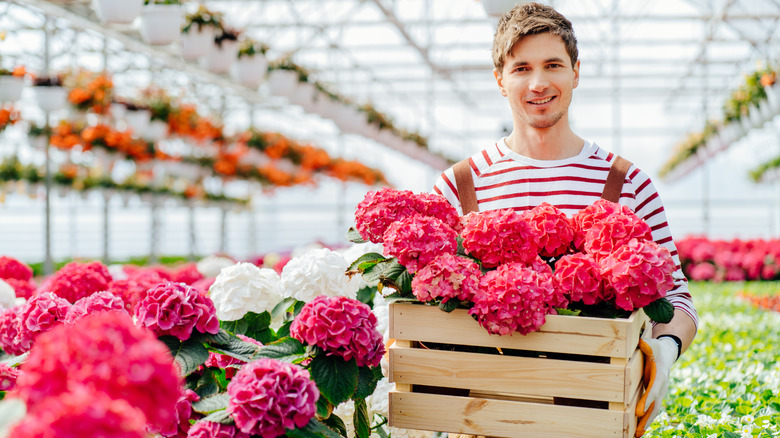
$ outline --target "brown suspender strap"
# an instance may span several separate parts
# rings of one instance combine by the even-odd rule
[[[627,172],[632,163],[620,156],[616,156],[610,168],[601,198],[614,202],[618,202],[620,198],[623,186]]]
[[[458,196],[461,203],[462,212],[463,216],[469,213],[478,211],[476,195],[469,159],[464,159],[453,166]]]

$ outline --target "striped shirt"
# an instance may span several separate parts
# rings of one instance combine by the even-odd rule
[[[544,202],[554,205],[570,217],[600,198],[603,190],[610,167],[615,155],[600,148],[594,143],[586,142],[581,152],[576,156],[561,160],[536,160],[518,154],[509,149],[503,139],[469,158],[476,194],[478,209],[482,211],[509,208],[519,212],[531,209]],[[665,295],[675,307],[687,313],[698,326],[698,316],[690,295],[686,279],[681,268],[679,256],[670,231],[661,199],[648,175],[632,165],[627,172],[619,202],[632,210],[649,225],[655,242],[669,249],[677,268],[674,274],[674,288]],[[434,185],[434,192],[443,195],[462,215],[462,210],[455,184],[454,172],[452,167],[441,174]]]

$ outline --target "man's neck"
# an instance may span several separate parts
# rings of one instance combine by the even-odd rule
[[[579,154],[584,144],[584,140],[578,136],[566,126],[563,130],[554,125],[552,128],[541,129],[532,128],[527,125],[519,130],[516,126],[513,131],[506,139],[506,144],[512,151],[529,158],[540,160],[559,160],[573,157]]]

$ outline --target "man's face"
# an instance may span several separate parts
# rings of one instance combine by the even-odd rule
[[[562,39],[558,36],[548,33],[527,35],[516,43],[507,57],[502,72],[494,71],[501,93],[508,99],[516,121],[537,129],[550,128],[566,116],[572,97],[572,90],[577,87],[579,76],[579,61],[573,66]]]

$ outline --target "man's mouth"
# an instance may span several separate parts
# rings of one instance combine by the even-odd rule
[[[555,98],[555,96],[549,96],[551,97],[542,98],[542,99],[530,100],[527,102],[536,105],[541,105],[549,102]]]

